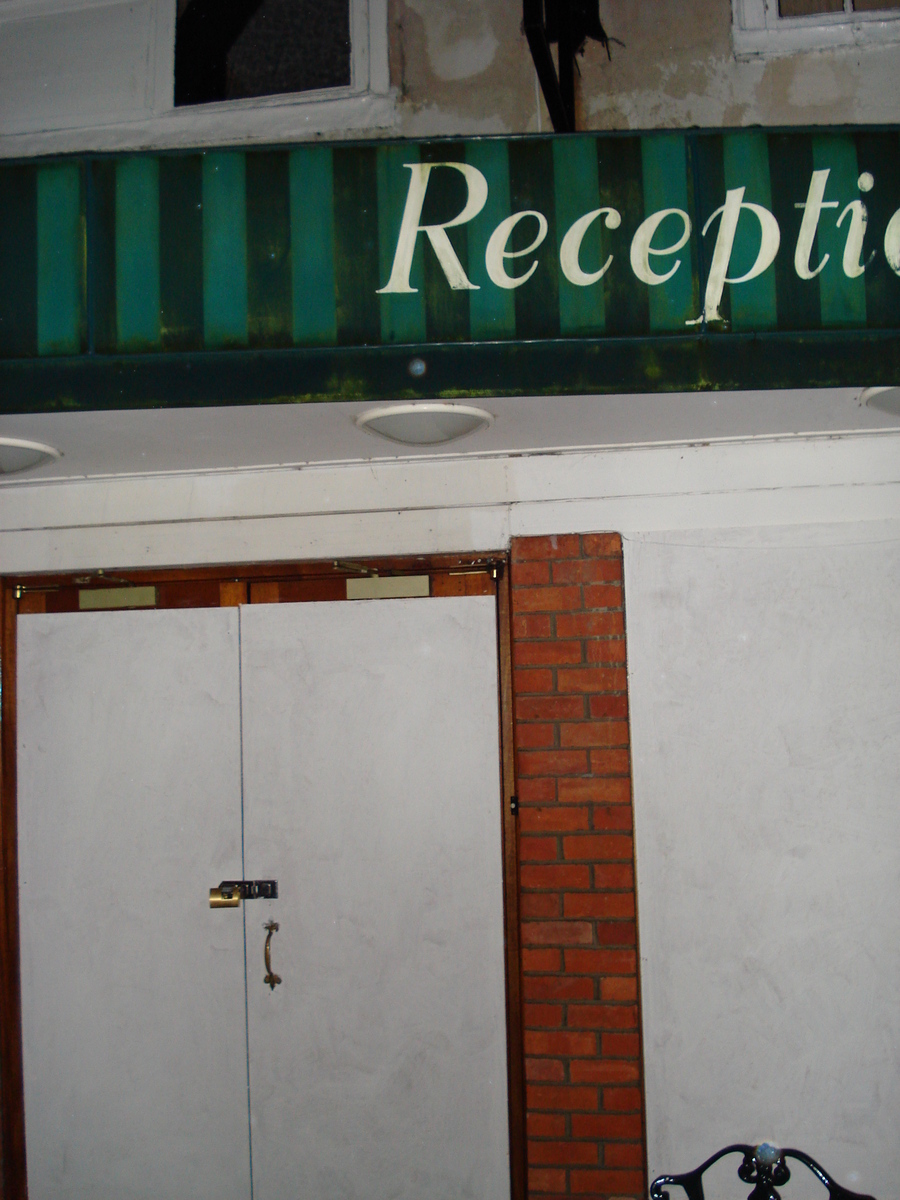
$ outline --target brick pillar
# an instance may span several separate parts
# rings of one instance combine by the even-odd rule
[[[632,820],[621,540],[615,533],[513,539],[511,552],[512,624],[521,867],[520,871],[529,1181],[529,1197],[642,1197],[645,1191]]]

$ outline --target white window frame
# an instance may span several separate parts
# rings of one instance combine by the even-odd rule
[[[346,87],[174,107],[175,0],[142,0],[154,6],[148,44],[141,56],[145,74],[140,107],[103,107],[84,113],[45,113],[39,126],[25,114],[19,128],[7,126],[0,136],[0,159],[51,153],[306,141],[313,137],[392,129],[398,125],[397,91],[390,86],[388,43],[388,0],[349,0],[351,40],[351,83]],[[104,8],[133,7],[135,0],[5,0],[0,5],[0,38],[5,24],[20,21],[34,22],[39,37],[42,24],[51,40],[55,17]]]
[[[742,59],[763,56],[785,55],[805,51],[894,44],[900,43],[900,9],[874,12],[851,12],[846,0],[844,12],[818,14],[800,17],[783,17],[779,14],[778,0],[732,0],[732,31],[735,56]]]

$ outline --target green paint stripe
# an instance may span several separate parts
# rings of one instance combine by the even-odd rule
[[[37,227],[36,170],[33,166],[0,168],[0,357],[32,356],[37,350]]]
[[[746,130],[723,135],[723,167],[726,190],[745,187],[744,202],[760,205],[771,212],[773,208],[767,134],[763,131]],[[777,328],[776,280],[775,269],[772,265],[754,279],[738,284],[729,284],[731,307],[731,323],[734,330]],[[728,276],[738,278],[752,269],[760,248],[760,223],[752,213],[742,210],[735,236]]]
[[[771,209],[778,223],[781,235],[781,247],[774,263],[778,329],[817,329],[821,324],[818,281],[801,279],[795,270],[794,256],[802,221],[802,210],[795,206],[805,201],[813,168],[811,138],[781,133],[770,133],[767,138],[770,169]]]
[[[681,134],[647,135],[641,138],[642,181],[645,213],[650,214],[665,209],[679,209],[690,214],[691,206],[689,195],[686,138]],[[680,264],[668,281],[648,287],[649,318],[651,331],[684,331],[686,321],[695,317],[698,309],[696,274],[696,240],[700,233],[694,227],[689,240],[676,254],[650,257],[656,274],[666,274],[680,259]],[[684,233],[684,223],[676,213],[664,218],[651,243],[651,248],[661,249],[678,241]]]
[[[557,239],[557,263],[559,267],[562,243],[567,232],[577,219],[600,207],[596,140],[593,136],[576,137],[553,141],[554,185]],[[605,308],[603,278],[583,287],[568,280],[560,267],[559,272],[559,303],[560,331],[563,336],[592,335],[602,333],[605,327]],[[607,260],[609,252],[603,216],[591,224],[582,241],[577,265],[586,273],[597,272]]]
[[[603,278],[606,333],[622,336],[647,334],[649,328],[648,305],[648,288],[635,280],[629,262],[629,247],[637,229],[644,218],[641,145],[639,137],[627,136],[609,139],[597,138],[600,206],[613,208],[620,213],[622,222],[618,229],[609,231],[609,247],[614,256],[613,262]]]
[[[248,320],[250,345],[286,346],[291,344],[293,327],[291,265],[289,159],[287,152],[252,152],[246,156]]]
[[[470,333],[473,340],[513,339],[516,335],[514,292],[496,286],[488,277],[485,264],[485,255],[489,236],[501,221],[510,215],[510,196],[508,142],[491,140],[470,142],[466,146],[466,162],[483,173],[488,183],[488,195],[483,211],[467,226],[469,278],[479,289],[468,292]]]
[[[248,309],[245,157],[242,152],[214,152],[204,155],[202,175],[204,336],[207,347],[242,346],[248,342]]]
[[[334,147],[332,151],[334,203],[334,217],[336,232],[334,269],[338,343],[346,345],[377,344],[380,338],[378,247],[376,149],[369,147]]]
[[[900,208],[900,133],[858,131],[854,135],[859,169],[872,175],[874,182],[872,189],[863,195],[869,218],[862,259],[867,264],[865,274],[867,323],[869,327],[896,327],[900,322],[900,277],[891,269],[884,252],[884,239],[887,226],[894,212]]]
[[[426,304],[426,331],[428,340],[434,342],[469,340],[469,289],[454,290],[450,287],[442,266],[428,239],[420,235],[416,253],[422,257]],[[462,211],[468,196],[467,185],[463,174],[454,168],[439,165],[434,168],[430,177],[421,219],[423,224],[441,223],[451,219]],[[427,143],[420,147],[421,161],[437,163],[465,162],[465,148],[462,143]],[[454,226],[446,230],[464,273],[468,276],[468,243],[465,226]]]
[[[337,324],[335,298],[333,165],[331,148],[308,146],[291,151],[289,167],[291,243],[291,280],[293,311],[293,340],[296,345],[334,345],[337,339]]]
[[[37,246],[38,264],[37,293],[37,341],[39,354],[75,354],[81,350],[85,319],[85,247],[82,202],[82,175],[80,163],[69,163],[40,167],[37,172]]]
[[[116,210],[115,225],[117,345],[119,349],[147,349],[160,346],[159,195],[159,162],[155,156],[129,156],[116,162]]]
[[[202,158],[200,154],[180,155],[166,155],[160,159],[160,259],[161,335],[164,348],[168,350],[195,350],[203,347],[202,179]]]
[[[376,163],[380,286],[384,286],[389,279],[404,207],[410,184],[411,174],[404,164],[419,162],[419,146],[410,144],[382,146],[378,149]],[[417,290],[414,294],[383,294],[379,296],[382,342],[418,343],[426,339],[426,327],[423,261],[422,252],[414,256],[409,285]]]
[[[841,228],[837,228],[837,221],[849,202],[860,198],[856,147],[851,135],[818,135],[813,138],[813,161],[815,170],[829,169],[829,173],[824,200],[839,202],[836,209],[823,209],[819,223],[817,242],[820,262],[826,253],[831,257],[818,276],[823,327],[865,326],[866,322],[866,296],[864,276],[849,278],[844,272],[842,260],[851,217],[849,213],[845,216]]]
[[[542,213],[548,221],[548,235],[534,253],[534,258],[527,256],[510,261],[510,274],[523,275],[534,260],[538,265],[528,281],[514,290],[517,336],[524,339],[559,337],[559,285],[552,142],[543,140],[512,142],[509,147],[511,204],[514,211],[532,211]],[[517,225],[509,244],[510,251],[523,248],[532,242],[537,231],[535,218],[530,218]]]

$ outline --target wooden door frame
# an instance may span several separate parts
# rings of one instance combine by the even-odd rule
[[[17,820],[16,640],[18,612],[55,611],[77,611],[79,591],[155,586],[163,600],[157,607],[209,607],[276,601],[283,589],[287,600],[346,600],[346,580],[365,576],[430,575],[430,594],[495,594],[497,619],[500,769],[511,1200],[526,1200],[525,1091],[519,901],[519,872],[511,650],[511,603],[508,553],[482,555],[438,555],[151,570],[110,570],[2,577],[0,583],[0,678],[2,682],[0,769],[0,1077],[0,1138],[3,1200],[26,1200],[27,1192],[18,903]]]

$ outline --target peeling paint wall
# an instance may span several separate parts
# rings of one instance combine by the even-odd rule
[[[579,128],[600,130],[706,126],[896,123],[900,118],[900,45],[805,52],[786,57],[737,61],[732,50],[730,0],[708,0],[688,6],[681,0],[600,0],[600,14],[608,34],[626,44],[612,46],[611,62],[600,45],[589,41],[576,80]],[[551,128],[547,111],[536,90],[534,70],[521,28],[521,4],[513,0],[393,0],[391,11],[392,78],[402,92],[401,123],[403,136],[534,132]]]

